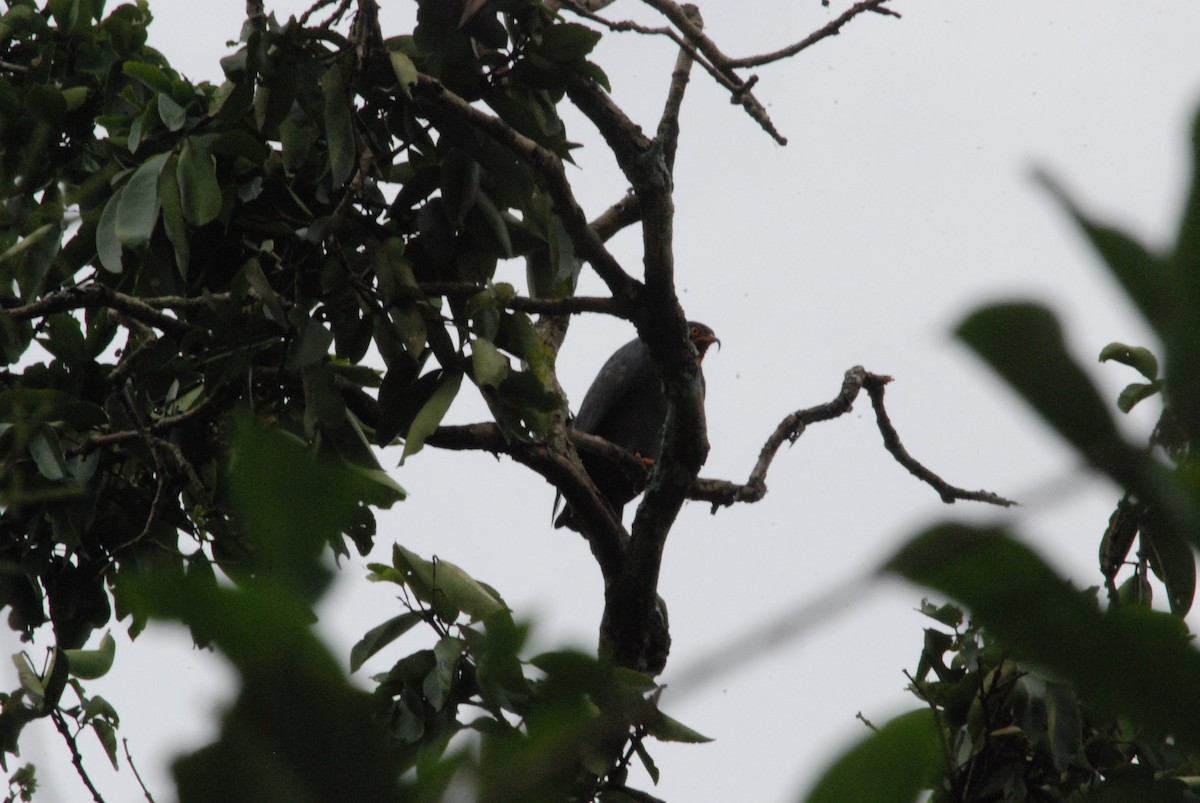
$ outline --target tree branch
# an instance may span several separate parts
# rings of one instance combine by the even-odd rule
[[[712,511],[740,502],[753,503],[761,500],[767,492],[766,475],[775,456],[785,441],[792,445],[804,433],[808,425],[833,419],[848,413],[861,390],[866,390],[876,414],[877,424],[882,434],[885,447],[902,466],[919,479],[934,488],[945,503],[950,504],[958,500],[973,501],[1008,507],[1016,503],[990,491],[970,491],[953,486],[912,458],[902,444],[884,406],[884,387],[891,381],[890,377],[868,373],[862,366],[855,366],[846,372],[840,393],[829,402],[797,411],[784,418],[767,439],[746,482],[742,484],[710,479],[697,479],[688,498],[712,503]]]
[[[72,763],[82,781],[92,796],[95,803],[105,803],[104,799],[91,780],[83,764],[83,760],[78,748],[75,738],[71,733],[61,712],[57,709],[50,711],[50,717],[59,732],[67,743],[72,759]]]
[[[871,12],[899,18],[901,15],[882,6],[891,0],[865,0],[855,4],[832,21],[803,39],[789,46],[769,53],[741,58],[727,58],[722,64],[732,69],[759,66],[789,58],[825,39],[838,34],[843,27],[854,18],[864,13]]]
[[[611,298],[599,297],[575,296],[551,299],[516,296],[505,298],[497,296],[500,307],[533,314],[556,315],[565,315],[587,313],[600,313],[626,318],[630,314]],[[418,288],[427,295],[455,297],[469,297],[488,290],[486,286],[471,282],[423,282],[418,284]]]
[[[29,320],[76,309],[108,307],[164,332],[177,333],[193,328],[184,322],[165,314],[149,301],[157,301],[161,307],[188,306],[203,303],[203,299],[190,299],[188,304],[163,303],[164,299],[143,299],[117,292],[102,284],[91,282],[86,284],[67,287],[53,292],[32,303],[6,309],[2,313],[17,321]],[[165,297],[171,301],[185,302],[174,297]]]
[[[661,143],[667,168],[673,176],[675,158],[679,135],[679,117],[691,70],[695,60],[690,49],[682,47],[678,55],[667,97],[657,130],[656,139]],[[698,8],[690,3],[683,7],[688,17],[699,30],[703,27],[703,21]]]

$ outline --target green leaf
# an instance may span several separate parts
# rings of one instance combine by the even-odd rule
[[[1158,361],[1154,354],[1144,347],[1134,347],[1118,342],[1113,342],[1104,347],[1099,356],[1099,361],[1104,362],[1112,360],[1129,366],[1137,370],[1148,380],[1154,381],[1158,376]]]
[[[1064,773],[1075,760],[1082,748],[1083,721],[1079,706],[1073,691],[1067,685],[1056,682],[1047,682],[1045,689],[1045,700],[1047,723],[1047,732],[1052,760],[1059,773]]]
[[[425,677],[422,686],[422,690],[429,705],[435,710],[440,711],[445,705],[450,693],[465,647],[463,641],[457,638],[447,636],[439,640],[433,650],[436,662],[434,667]]]
[[[929,788],[940,768],[941,750],[937,723],[930,709],[918,709],[896,717],[840,757],[827,771],[805,798],[808,803],[912,803],[921,791]]]
[[[18,678],[22,689],[39,704],[44,700],[46,690],[42,679],[32,665],[28,656],[23,652],[12,655],[12,660],[18,672]]]
[[[158,192],[162,205],[162,214],[165,230],[174,252],[179,273],[182,278],[187,279],[190,256],[190,249],[188,241],[188,232],[183,210],[178,173],[179,158],[173,154],[168,159],[159,178]]]
[[[157,98],[157,108],[160,118],[169,131],[174,132],[182,128],[186,121],[186,111],[168,94],[160,93]]]
[[[599,32],[577,23],[562,23],[549,26],[541,31],[541,39],[532,50],[534,54],[553,62],[561,62],[578,60],[590,53],[602,37]]]
[[[1128,413],[1140,402],[1161,392],[1164,384],[1160,381],[1149,383],[1131,383],[1122,390],[1117,399],[1117,407],[1124,413]]]
[[[1191,546],[1168,529],[1157,528],[1143,523],[1140,529],[1142,544],[1150,551],[1150,564],[1156,575],[1166,586],[1171,611],[1179,616],[1185,616],[1192,606],[1196,583],[1196,556]]]
[[[1149,251],[1140,243],[1120,230],[1103,225],[1084,214],[1057,182],[1045,173],[1039,173],[1036,177],[1051,193],[1076,221],[1145,318],[1161,336],[1165,333],[1171,313],[1173,291],[1165,258]]]
[[[477,385],[496,388],[509,375],[510,365],[508,359],[500,353],[494,344],[489,341],[481,339],[474,339],[471,346],[472,356],[473,379]]]
[[[405,437],[405,445],[401,459],[401,463],[409,456],[420,451],[427,437],[435,431],[446,413],[458,392],[462,378],[461,372],[448,372],[442,374],[437,387],[428,400],[416,415],[411,424]]]
[[[1192,747],[1200,745],[1200,655],[1191,645],[1186,627],[1178,617],[1139,606],[1120,606],[1101,613],[1093,594],[1074,589],[1028,548],[999,529],[945,523],[920,533],[887,562],[883,569],[958,600],[971,610],[972,618],[1012,651],[1013,656],[1046,668],[1078,691],[1081,701],[1103,711],[1121,715],[1153,729],[1171,733]]]
[[[98,648],[93,650],[79,649],[69,649],[63,651],[67,656],[69,662],[68,668],[70,675],[86,680],[90,680],[102,677],[110,670],[114,662],[116,645],[110,632],[106,632]]]
[[[350,654],[350,672],[357,672],[365,662],[383,648],[424,620],[420,612],[410,611],[392,618],[368,631],[353,647]]]
[[[660,711],[656,711],[646,724],[646,731],[661,741],[699,744],[714,741],[709,737],[705,736],[686,725]]]
[[[408,99],[412,100],[411,88],[418,83],[418,72],[410,57],[402,52],[389,48],[389,58],[401,91]]]
[[[660,779],[660,771],[647,750],[642,740],[637,740],[634,744],[634,748],[636,753],[654,784],[657,785]]]
[[[122,186],[110,197],[102,212],[97,226],[96,237],[97,254],[102,267],[112,273],[121,273],[123,269],[121,244],[116,232],[117,210],[125,187]]]
[[[119,199],[114,197],[117,202],[115,224],[116,240],[123,245],[135,247],[145,244],[149,240],[158,218],[160,207],[158,192],[158,176],[168,157],[165,153],[150,158],[140,166],[122,189]]]
[[[493,593],[456,565],[445,561],[429,561],[397,544],[393,547],[393,565],[403,574],[404,582],[418,597],[429,603],[447,603],[457,610],[467,613],[473,621],[483,620],[492,615],[507,609],[503,602]]]
[[[154,65],[144,62],[129,60],[122,65],[122,73],[137,80],[154,92],[170,94],[172,89],[170,80],[162,70]]]
[[[29,443],[29,450],[41,475],[47,479],[56,482],[65,478],[69,473],[63,449],[55,431],[51,427],[41,426],[35,432]]]
[[[216,177],[214,158],[197,145],[193,138],[187,138],[179,155],[178,178],[181,205],[184,217],[191,223],[198,226],[207,224],[218,216],[222,207],[222,196],[220,187]]]
[[[93,719],[90,724],[97,736],[114,769],[119,769],[117,749],[117,741],[115,731],[112,725],[107,721],[103,719]]]
[[[351,104],[338,64],[333,64],[321,78],[320,85],[324,100],[324,120],[332,187],[337,190],[349,181],[357,162],[357,153]]]
[[[1068,353],[1057,321],[1051,311],[1034,304],[1012,303],[987,307],[972,314],[957,329],[957,336],[972,348],[1062,436],[1087,458],[1090,463],[1126,487],[1144,488],[1148,461],[1121,438],[1104,402],[1090,379]]]

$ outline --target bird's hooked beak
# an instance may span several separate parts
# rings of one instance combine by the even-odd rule
[[[711,332],[697,334],[693,339],[693,343],[698,352],[698,362],[702,361],[709,347],[715,343],[719,351],[722,342]]]

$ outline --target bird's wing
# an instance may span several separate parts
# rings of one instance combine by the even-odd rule
[[[658,380],[646,346],[639,340],[633,340],[616,351],[602,367],[584,397],[574,423],[575,428],[579,431],[595,435],[610,412],[630,393],[643,392]]]

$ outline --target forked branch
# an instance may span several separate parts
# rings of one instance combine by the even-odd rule
[[[834,419],[849,412],[861,391],[865,389],[872,404],[885,447],[902,466],[919,479],[934,488],[944,502],[949,504],[959,500],[980,502],[1007,507],[1017,503],[990,491],[970,491],[951,485],[912,457],[904,447],[884,405],[884,388],[891,381],[891,377],[869,373],[861,366],[854,366],[846,372],[841,390],[835,398],[825,403],[796,411],[784,418],[767,439],[745,484],[701,478],[696,480],[689,498],[710,502],[714,513],[719,508],[740,502],[753,503],[761,500],[767,492],[766,475],[782,443],[794,444],[811,424]]]

